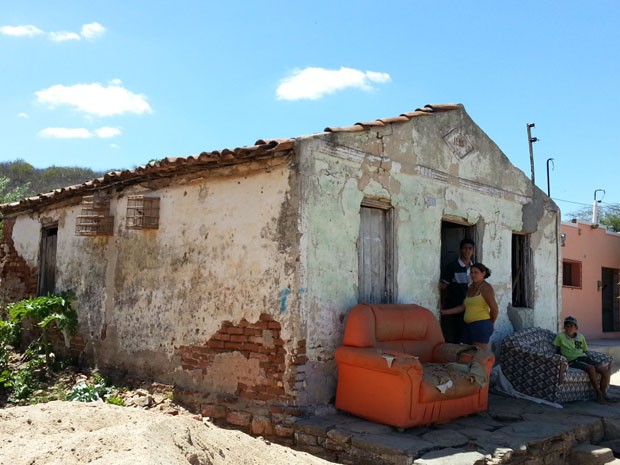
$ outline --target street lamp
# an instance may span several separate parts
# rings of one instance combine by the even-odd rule
[[[532,184],[535,184],[534,159],[533,150],[533,143],[538,141],[539,140],[535,137],[531,137],[531,128],[535,127],[535,123],[527,123],[527,127],[528,139],[530,157],[531,171],[531,176]]]
[[[602,199],[603,199],[605,194],[605,190],[603,189],[596,189],[594,192],[594,198],[592,214],[592,227],[594,228],[598,227],[598,204],[601,203]],[[603,194],[601,198],[597,200],[597,192],[602,192]]]
[[[548,197],[552,197],[550,195],[550,184],[549,165],[551,161],[552,169],[554,169],[554,162],[553,164],[554,158],[548,158],[546,162],[547,172],[547,193]]]

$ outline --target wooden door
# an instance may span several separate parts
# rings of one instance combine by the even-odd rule
[[[391,215],[391,209],[369,207],[362,205],[360,212],[359,268],[358,272],[359,280],[359,301],[371,303],[391,303],[394,297],[393,270],[393,239]]]
[[[620,327],[618,280],[618,269],[602,268],[602,274],[601,281],[602,285],[601,289],[602,299],[602,327],[603,332],[609,332],[620,331]]]
[[[57,234],[58,230],[57,226],[43,228],[42,232],[40,254],[39,280],[38,287],[38,295],[46,295],[55,291],[56,252],[57,250]]]

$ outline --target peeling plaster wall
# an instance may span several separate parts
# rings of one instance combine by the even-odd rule
[[[396,283],[396,303],[418,303],[438,313],[441,223],[443,217],[456,217],[473,224],[482,224],[477,258],[494,270],[489,282],[494,286],[500,310],[494,339],[497,343],[513,329],[507,313],[512,300],[511,267],[512,232],[530,232],[535,273],[535,323],[552,328],[557,317],[558,299],[556,283],[558,279],[557,208],[551,201],[533,197],[531,182],[508,159],[462,109],[415,118],[409,122],[361,132],[328,134],[304,139],[298,143],[302,178],[302,274],[306,291],[301,305],[308,322],[307,354],[310,361],[307,367],[308,403],[320,403],[329,400],[335,391],[336,373],[333,352],[341,342],[347,312],[358,300],[358,242],[360,223],[360,203],[364,197],[388,199],[394,208]],[[537,217],[526,225],[526,205],[537,202]]]
[[[110,257],[115,263],[116,272],[108,284],[108,301],[106,307],[107,334],[111,341],[101,341],[102,347],[109,346],[130,356],[128,362],[146,367],[162,362],[157,358],[171,358],[175,346],[204,343],[220,326],[222,320],[238,321],[243,318],[254,321],[263,313],[276,314],[286,321],[295,317],[294,273],[285,273],[285,263],[296,258],[288,256],[290,249],[279,250],[278,221],[289,191],[288,169],[282,167],[271,172],[256,172],[234,177],[221,177],[198,180],[186,185],[172,185],[157,191],[161,201],[159,230],[128,230],[124,228],[126,205],[126,194],[119,199],[117,230],[114,238],[116,256]],[[119,354],[110,352],[110,360],[117,359]]]
[[[16,218],[15,224],[13,228],[13,236],[18,240],[14,240],[16,252],[33,268],[38,268],[40,235],[41,227],[38,217],[28,216],[23,215]]]
[[[298,310],[299,289],[296,272],[298,259],[297,202],[298,193],[288,157],[227,168],[108,192],[111,197],[110,213],[115,217],[113,236],[84,237],[75,235],[76,220],[81,211],[80,205],[45,209],[45,222],[58,221],[56,290],[74,289],[81,331],[86,340],[86,355],[97,365],[126,369],[139,375],[157,375],[160,380],[200,384],[194,373],[182,371],[176,351],[177,347],[205,344],[219,329],[223,321],[258,320],[262,314],[272,315],[282,326],[282,336],[293,349],[301,335]],[[159,230],[126,229],[127,197],[133,194],[160,196]],[[18,215],[14,234],[19,251],[37,268],[42,215]],[[250,377],[260,381],[255,361],[246,361],[243,381],[247,385]],[[215,388],[232,386],[231,379],[221,379],[208,385]]]

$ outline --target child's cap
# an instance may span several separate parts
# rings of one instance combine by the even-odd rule
[[[571,324],[578,326],[578,324],[577,319],[572,316],[569,316],[564,319],[564,325]]]

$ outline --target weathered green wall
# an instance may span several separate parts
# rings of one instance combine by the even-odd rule
[[[340,132],[307,138],[300,143],[303,202],[302,207],[302,268],[306,291],[302,303],[308,322],[308,354],[315,384],[307,390],[315,395],[309,402],[319,402],[333,395],[336,372],[332,356],[335,348],[340,344],[347,312],[357,302],[359,213],[361,200],[365,197],[388,199],[394,208],[397,302],[420,304],[438,312],[441,238],[441,221],[445,218],[458,218],[471,224],[478,224],[482,235],[478,244],[477,259],[491,268],[493,273],[489,281],[495,288],[500,311],[494,339],[498,340],[513,328],[507,314],[512,299],[511,268],[511,244],[513,232],[531,232],[534,253],[535,295],[534,324],[550,328],[556,328],[558,301],[556,284],[558,280],[557,209],[552,202],[539,196],[534,199],[531,182],[472,121],[463,109],[413,117],[411,121],[358,132]]]

